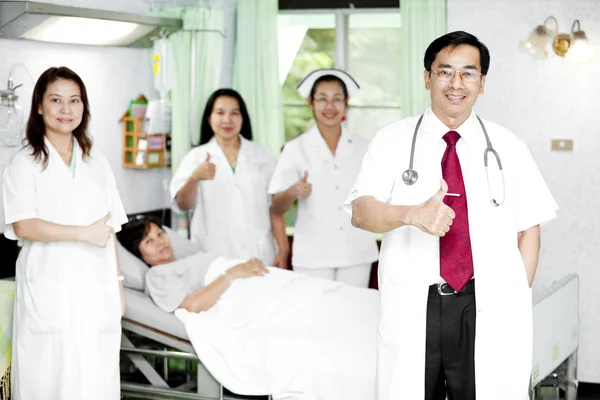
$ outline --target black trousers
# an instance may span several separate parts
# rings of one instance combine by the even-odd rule
[[[426,326],[426,356],[425,379],[425,400],[445,400],[447,395],[448,400],[475,400],[475,367],[474,356],[476,311],[474,279],[460,293],[451,295],[439,295],[437,285],[430,286],[428,298]]]

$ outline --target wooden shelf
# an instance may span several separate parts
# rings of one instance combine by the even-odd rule
[[[153,134],[142,134],[143,118],[137,118],[125,117],[123,120],[123,145],[122,164],[124,168],[142,169],[165,168],[170,167],[170,147],[169,143],[170,137],[170,133]]]

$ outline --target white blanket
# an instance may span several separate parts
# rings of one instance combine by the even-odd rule
[[[261,395],[272,394],[274,399],[315,400],[367,400],[375,398],[375,387],[378,307],[378,291],[354,288],[345,284],[316,279],[297,273],[270,268],[267,276],[236,280],[210,310],[197,314],[178,309],[175,314],[183,321],[194,348],[200,359],[215,378],[231,391],[244,395]],[[207,273],[207,280],[211,280],[221,272],[212,270]]]

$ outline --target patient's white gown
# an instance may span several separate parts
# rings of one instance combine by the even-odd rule
[[[145,276],[145,291],[152,299],[157,306],[167,312],[171,312],[175,311],[187,296],[204,287],[204,281],[205,275],[212,263],[219,258],[215,255],[202,252],[174,261],[170,263],[152,267],[148,271]]]
[[[12,400],[116,400],[120,398],[119,370],[120,326],[120,301],[114,242],[112,237],[105,249],[80,242],[56,242],[46,243],[25,241],[17,261],[12,363]],[[87,226],[101,219],[110,211],[111,217],[108,223],[116,232],[127,220],[110,167],[103,156],[92,151],[91,158],[82,160],[80,146],[74,146],[76,160],[74,177],[50,142],[46,140],[49,156],[47,169],[30,157],[31,149],[26,147],[17,153],[4,173],[3,190],[6,228],[4,234],[9,239],[17,239],[11,223],[35,217],[55,224]]]

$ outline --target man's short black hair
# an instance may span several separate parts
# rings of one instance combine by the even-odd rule
[[[481,71],[482,75],[487,75],[490,62],[490,55],[487,47],[473,35],[463,31],[456,31],[444,35],[434,40],[428,47],[425,52],[424,59],[424,64],[425,70],[430,71],[433,63],[438,53],[445,48],[450,46],[453,49],[460,45],[469,45],[478,49],[480,54]]]

